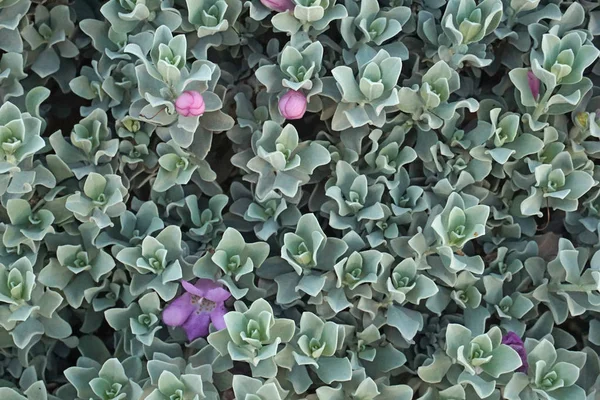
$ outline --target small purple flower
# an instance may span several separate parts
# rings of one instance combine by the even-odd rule
[[[515,371],[520,372],[527,373],[528,369],[527,353],[524,347],[524,344],[520,337],[516,333],[512,332],[508,332],[502,339],[502,343],[509,346],[518,353],[522,361],[522,366]]]
[[[527,77],[529,86],[532,94],[535,100],[537,101],[539,97],[540,89],[540,81],[531,70],[527,72]]]
[[[211,321],[216,329],[220,330],[226,327],[223,316],[228,312],[223,303],[232,295],[229,292],[218,284],[208,279],[199,279],[194,285],[185,281],[180,281],[185,291],[182,295],[170,303],[163,312],[162,319],[166,325],[175,327],[180,326],[184,329],[190,342],[199,337],[206,337],[209,332],[209,325]]]
[[[299,91],[290,90],[282,96],[279,101],[278,105],[281,115],[285,118],[289,120],[295,120],[299,119],[303,117],[306,111],[307,105],[307,98],[303,93]]]
[[[291,0],[260,0],[261,3],[266,7],[275,11],[282,12],[290,10],[295,8],[295,3]]]

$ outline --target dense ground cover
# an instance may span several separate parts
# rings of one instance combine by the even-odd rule
[[[595,1],[535,0],[0,0],[0,400],[200,400],[204,399],[287,400],[594,400],[600,398],[600,252],[600,140],[599,54],[600,8]]]

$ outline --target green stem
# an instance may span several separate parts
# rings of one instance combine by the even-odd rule
[[[594,284],[581,285],[573,284],[559,284],[549,287],[550,291],[555,292],[561,291],[570,292],[589,292],[598,290],[598,285]]]
[[[431,247],[422,254],[422,256],[430,256],[428,255],[438,254],[437,248],[441,246],[433,246],[435,247]],[[449,247],[453,248],[453,253],[459,256],[465,256],[464,252],[459,248],[450,245]]]
[[[536,107],[532,116],[533,120],[537,121],[542,114],[544,113],[544,109],[554,90],[554,87],[550,88],[551,87],[548,87],[543,97],[540,101]]]

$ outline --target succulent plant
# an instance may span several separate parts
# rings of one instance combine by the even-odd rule
[[[97,246],[102,248],[111,245],[111,250],[114,256],[124,247],[133,246],[141,244],[144,238],[164,228],[164,222],[160,219],[157,206],[152,202],[146,202],[141,204],[135,214],[129,210],[120,215],[118,220],[113,227],[109,227],[100,232],[95,242]]]
[[[567,34],[560,39],[557,27],[542,35],[541,50],[531,52],[531,71],[535,78],[542,82],[544,90],[535,98],[528,79],[528,70],[524,68],[513,69],[510,73],[510,77],[520,94],[519,100],[524,108],[531,111],[532,119],[537,120],[543,115],[554,115],[572,111],[590,88],[588,78],[583,78],[583,71],[597,59],[600,52],[593,46],[585,43],[585,38],[576,33]]]
[[[77,192],[69,197],[65,203],[65,207],[72,212],[75,217],[82,222],[89,222],[95,224],[99,229],[114,225],[110,219],[118,216],[123,213],[126,209],[124,202],[127,191],[123,184],[120,176],[111,174],[105,176],[92,172],[86,177],[83,187],[83,192]]]
[[[232,46],[235,42],[232,37],[237,39],[233,29],[235,23],[242,10],[241,2],[228,0],[220,0],[196,1],[186,0],[188,15],[188,22],[196,29],[199,39],[219,33],[223,36],[222,40]]]
[[[23,42],[19,30],[17,29],[22,19],[27,13],[31,5],[31,0],[5,0],[0,6],[0,29],[2,30],[3,38],[0,42],[0,49],[1,49],[7,52],[15,52],[19,53],[23,51]]]
[[[547,339],[538,340],[526,339],[527,358],[531,366],[528,373],[515,373],[507,385],[504,394],[507,399],[522,399],[528,397],[540,399],[559,396],[569,396],[580,397],[585,396],[584,390],[575,384],[579,377],[579,372],[586,360],[586,354],[582,352],[565,351],[559,352],[555,349],[553,343]]]
[[[317,167],[329,163],[330,159],[329,153],[323,146],[316,142],[299,142],[298,132],[293,125],[287,124],[282,128],[273,121],[266,121],[263,125],[263,131],[261,135],[253,134],[253,150],[240,154],[231,161],[235,164],[249,172],[245,179],[256,184],[256,194],[259,200],[265,200],[269,194],[275,191],[291,198],[298,196],[299,187],[309,182],[310,176]]]
[[[397,85],[402,67],[402,62],[400,58],[391,56],[387,51],[383,50],[376,51],[368,46],[363,46],[356,54],[358,69],[358,76],[349,66],[339,66],[331,71],[340,95],[332,98],[338,102],[332,120],[332,129],[340,131],[350,128],[357,128],[367,124],[381,127],[385,122],[385,108],[396,106],[400,103]],[[333,85],[330,79],[327,84]]]
[[[491,395],[495,388],[495,379],[499,378],[502,374],[513,371],[523,364],[517,352],[511,347],[501,343],[502,339],[501,330],[495,326],[486,333],[473,337],[470,330],[458,324],[449,324],[446,333],[446,353],[452,362],[442,366],[442,359],[434,359],[434,363],[438,363],[439,367],[451,369],[453,364],[463,370],[457,377],[457,383],[470,384],[480,397],[485,397]]]
[[[28,76],[24,71],[24,61],[22,55],[14,52],[4,53],[0,58],[0,98],[5,101],[12,97],[18,97],[24,94],[24,89],[20,82],[20,81]]]
[[[79,307],[85,299],[91,302],[95,286],[112,271],[116,264],[112,256],[105,251],[94,246],[93,242],[97,233],[94,226],[88,225],[80,225],[81,239],[79,243],[58,245],[55,250],[57,258],[51,258],[40,272],[38,280],[46,286],[61,290],[64,294],[66,301],[74,307]],[[61,242],[57,237],[56,241]]]
[[[256,201],[251,191],[238,182],[234,182],[231,189],[233,201],[229,209],[230,213],[242,219],[253,226],[253,230],[258,238],[262,240],[266,240],[278,231],[280,226],[285,226],[292,227],[296,225],[301,215],[296,206],[292,204],[288,204],[282,196],[278,195],[274,195],[270,198],[262,202]],[[241,230],[244,223],[233,222],[239,231]]]
[[[260,267],[262,263],[266,260],[270,250],[269,245],[263,242],[251,243],[246,244],[241,234],[233,228],[228,228],[223,234],[217,246],[198,260],[193,267],[194,274],[201,278],[215,279],[224,284],[236,299],[240,299],[248,292],[247,288],[242,289],[238,288],[236,283],[245,276],[249,274],[251,278],[255,269]]]
[[[51,290],[46,290],[41,283],[37,283],[32,264],[25,256],[7,266],[0,264],[0,316],[0,325],[5,330],[4,338],[21,350],[30,348],[40,341],[44,336],[54,339],[66,339],[71,335],[72,330],[68,322],[61,318],[57,312],[63,301],[60,294]]]
[[[70,167],[79,180],[92,172],[96,172],[102,175],[108,174],[114,172],[110,163],[117,153],[119,146],[119,140],[116,138],[112,138],[111,132],[108,126],[108,117],[104,110],[100,109],[96,109],[85,118],[75,125],[69,136],[70,141],[67,142],[60,131],[54,133],[49,140],[57,156]]]
[[[189,228],[188,235],[195,240],[202,242],[211,242],[219,236],[225,231],[225,226],[223,220],[223,210],[227,205],[230,199],[225,195],[219,194],[212,197],[206,201],[206,199],[200,199],[195,195],[190,195],[185,198],[185,207],[178,208],[178,212],[181,218]]]
[[[0,285],[0,300],[4,303],[10,306],[17,307],[31,300],[32,291],[35,285],[35,276],[31,265],[24,258],[13,264],[8,270],[5,266],[0,264],[0,274],[1,278]]]
[[[485,234],[485,224],[489,215],[489,207],[484,205],[476,205],[467,207],[459,194],[452,193],[449,197],[445,207],[441,214],[436,217],[432,224],[433,228],[441,241],[442,245],[461,249],[467,241],[474,239]]]
[[[422,130],[436,129],[441,127],[446,121],[451,119],[457,108],[467,108],[472,112],[478,110],[478,103],[472,98],[462,100],[452,103],[449,102],[451,94],[460,88],[459,74],[454,70],[444,61],[440,60],[435,64],[422,76],[420,86],[417,82],[410,87],[401,87],[398,93],[399,102],[396,103],[399,110],[405,113],[410,114],[412,118]]]
[[[293,4],[290,11],[284,10],[273,16],[272,23],[275,28],[281,31],[293,34],[301,30],[314,35],[318,34],[328,29],[328,25],[334,21],[347,17],[347,11],[342,4],[336,4],[336,0],[318,0],[314,1],[296,0],[291,0]]]
[[[154,29],[163,25],[172,30],[176,29],[181,25],[182,21],[181,15],[176,9],[169,5],[158,0],[143,1],[135,0],[111,0],[102,6],[101,11],[103,15],[110,24],[112,29],[116,32],[123,33],[128,33],[145,29]]]
[[[194,156],[181,149],[177,144],[169,142],[170,143],[161,143],[157,150],[159,157],[158,162],[160,166],[153,188],[156,192],[163,192],[175,185],[180,185],[187,184],[192,177],[192,174],[200,167],[194,161]]]
[[[218,394],[212,382],[212,369],[210,365],[205,365],[194,368],[190,365],[182,365],[180,358],[171,358],[163,354],[158,354],[154,359],[149,361],[147,367],[151,385],[147,399],[156,400],[184,399],[187,397],[202,400],[218,400]]]
[[[56,400],[59,398],[48,394],[48,391],[43,380],[39,380],[34,366],[25,368],[19,380],[18,388],[6,387],[0,387],[0,394],[7,399],[14,400]]]
[[[378,277],[377,285],[373,288],[385,294],[389,294],[394,301],[399,304],[403,304],[407,303],[418,304],[423,300],[435,295],[439,290],[432,279],[426,275],[418,271],[418,263],[413,259],[408,258],[403,260],[396,265],[392,263],[384,263],[384,269]]]
[[[438,25],[434,21],[438,18],[430,11],[425,11],[419,15],[419,26],[417,31],[419,36],[426,44],[425,53],[436,61],[445,61],[453,67],[461,67],[465,64],[470,64],[481,68],[489,65],[493,60],[486,59],[485,42],[489,36],[498,26],[503,18],[504,6],[502,0],[487,0],[479,2],[472,0],[465,2],[458,0],[449,0]]]
[[[233,311],[225,315],[226,329],[212,333],[208,337],[208,342],[218,351],[221,356],[229,355],[234,361],[243,361],[249,363],[254,375],[268,378],[275,376],[277,369],[273,357],[277,354],[279,344],[290,342],[296,329],[293,320],[274,318],[271,306],[263,298],[253,302],[249,309],[244,307],[244,311]]]
[[[233,378],[233,390],[236,398],[247,400],[251,399],[256,400],[282,400],[286,398],[288,391],[283,390],[277,380],[262,382],[261,380],[248,377],[241,375],[235,375]]]
[[[600,391],[600,189],[600,3],[590,0],[125,0],[90,1],[0,0],[0,400],[228,400],[529,400],[596,399]]]
[[[525,215],[541,214],[540,209],[544,206],[567,211],[575,211],[578,206],[578,199],[592,188],[595,184],[594,178],[587,172],[573,169],[571,156],[567,153],[563,152],[556,155],[550,164],[540,164],[534,169],[535,183],[531,188],[529,195],[521,204],[521,212]]]
[[[154,291],[143,296],[135,303],[130,304],[127,308],[111,308],[105,312],[105,317],[110,326],[117,331],[125,331],[125,340],[136,340],[147,346],[151,346],[155,333],[162,328],[159,324],[160,318],[160,301],[158,296]]]
[[[370,43],[379,46],[398,35],[410,18],[410,9],[404,6],[394,7],[388,10],[381,10],[379,5],[376,1],[369,0],[360,2],[360,3],[352,1],[345,2],[345,5],[348,10],[349,16],[341,20],[341,29],[343,38],[350,49],[364,43]],[[405,47],[402,51],[403,55],[407,54],[408,50]]]
[[[34,19],[32,23],[28,24],[20,31],[23,38],[28,44],[32,51],[31,55],[34,60],[31,66],[32,71],[42,78],[45,78],[58,72],[62,68],[66,68],[60,75],[62,79],[68,79],[69,74],[66,70],[70,68],[65,65],[65,60],[71,60],[79,54],[79,50],[77,46],[73,41],[76,29],[74,21],[72,21],[69,7],[65,5],[57,5],[49,9],[42,5],[35,8]],[[72,65],[70,70],[75,70]]]
[[[18,185],[19,182],[29,182],[34,183],[35,176],[30,178],[31,172],[28,171],[31,167],[33,156],[44,147],[44,141],[40,136],[42,123],[39,119],[27,113],[21,113],[18,107],[9,102],[5,102],[0,108],[0,180],[3,182],[0,186],[0,193],[13,192],[11,185]]]
[[[44,239],[45,235],[54,231],[52,225],[54,221],[54,216],[51,211],[42,209],[35,211],[32,210],[30,204],[26,200],[20,199],[10,199],[7,203],[7,211],[10,221],[2,237],[3,244],[7,247],[16,247],[22,244],[27,244],[33,249],[35,243]]]
[[[380,184],[369,185],[365,175],[360,175],[353,169],[351,165],[344,161],[341,161],[336,164],[336,176],[326,183],[326,196],[332,199],[322,205],[322,211],[329,213],[330,219],[329,224],[334,228],[342,230],[349,228],[356,230],[360,230],[360,226],[368,221],[378,220],[384,217],[384,210],[381,204],[382,197],[384,190],[384,186]]]
[[[124,51],[133,55],[143,62],[135,68],[140,98],[131,105],[131,109],[136,111],[131,115],[157,127],[157,133],[166,140],[171,139],[180,147],[187,148],[192,144],[195,132],[200,126],[207,131],[224,131],[233,127],[233,120],[221,111],[222,101],[215,92],[220,74],[218,66],[204,59],[196,60],[189,68],[186,64],[187,56],[187,41],[184,35],[173,35],[165,25],[156,30],[151,48],[142,48],[138,43],[129,43]],[[179,114],[176,109],[176,100],[184,93],[191,91],[197,92],[201,96],[204,106],[202,115]]]
[[[307,368],[314,372],[324,383],[329,384],[335,381],[342,382],[349,381],[352,376],[351,364],[346,357],[337,357],[336,353],[343,347],[344,337],[343,328],[335,323],[330,321],[324,322],[321,318],[310,312],[304,312],[301,317],[299,330],[294,341],[293,345],[288,345],[276,358],[277,363],[284,368],[290,369],[289,378],[297,394],[307,390],[305,377],[308,373]]]
[[[279,304],[290,304],[307,294],[314,297],[319,297],[328,280],[327,271],[332,272],[337,261],[348,249],[348,245],[341,239],[327,237],[313,214],[305,214],[299,220],[295,232],[287,232],[282,239],[284,243],[281,249],[281,258],[277,257],[268,258],[262,268],[256,271],[257,276],[274,280],[278,287],[277,296]]]
[[[141,243],[134,247],[124,247],[115,257],[126,266],[133,275],[130,288],[131,294],[136,297],[150,289],[155,291],[165,301],[171,300],[176,294],[178,287],[177,281],[189,277],[189,272],[184,273],[182,266],[179,260],[182,253],[181,242],[181,231],[177,226],[171,225],[161,230],[156,236],[146,236]]]
[[[133,358],[129,358],[121,362],[115,358],[111,358],[101,364],[92,359],[80,358],[77,365],[65,370],[65,376],[76,391],[77,398],[86,399],[100,399],[109,398],[120,399],[125,398],[135,400],[140,399],[142,395],[142,389],[135,381],[141,374],[142,365],[139,361]]]
[[[599,289],[600,277],[598,270],[600,260],[596,254],[589,261],[589,268],[587,268],[589,252],[584,249],[576,249],[568,239],[560,239],[557,246],[560,253],[553,259],[548,262],[539,257],[528,259],[525,264],[525,268],[529,270],[537,287],[533,292],[534,298],[547,304],[555,320],[559,322],[567,319],[568,315],[577,315],[587,309],[596,309],[599,305],[596,298]]]
[[[366,377],[365,370],[358,370],[353,372],[351,381],[346,382],[339,384],[334,387],[323,386],[317,389],[316,395],[319,400],[323,400],[327,399],[338,400],[349,398],[361,398],[367,400],[374,400],[390,398],[395,398],[401,400],[408,400],[412,398],[413,392],[411,388],[407,385],[399,385],[389,386],[382,382],[375,382],[372,378]]]

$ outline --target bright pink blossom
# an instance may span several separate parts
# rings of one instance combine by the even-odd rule
[[[162,316],[163,321],[166,325],[175,327],[180,326],[184,329],[190,342],[199,337],[206,337],[209,332],[209,326],[212,321],[215,328],[219,330],[226,328],[223,316],[227,313],[224,302],[232,295],[220,285],[208,279],[199,279],[194,285],[183,280],[181,283],[185,291],[181,296],[171,302],[164,310]]]
[[[175,105],[177,113],[181,115],[186,117],[191,116],[200,116],[204,113],[205,109],[205,105],[204,100],[202,96],[199,92],[195,91],[184,91],[176,100]]]
[[[266,7],[275,11],[282,12],[294,9],[295,5],[293,1],[291,0],[260,0],[262,4]]]
[[[279,101],[278,105],[281,115],[285,118],[289,120],[295,120],[299,119],[303,117],[306,111],[307,105],[307,99],[305,95],[300,91],[290,90],[282,96]]]

